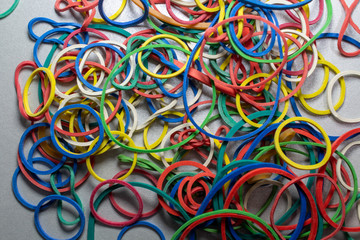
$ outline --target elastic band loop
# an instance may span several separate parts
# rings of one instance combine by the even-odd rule
[[[14,0],[14,2],[9,9],[4,12],[0,14],[0,19],[1,19],[11,14],[16,8],[20,1],[21,0]]]
[[[81,235],[85,227],[85,217],[83,212],[81,208],[78,204],[78,203],[71,199],[67,197],[59,195],[49,195],[40,201],[35,209],[34,216],[35,225],[38,231],[41,235],[43,237],[48,240],[55,240],[55,238],[54,238],[49,235],[45,231],[41,226],[39,216],[40,210],[42,210],[45,203],[49,201],[58,200],[64,201],[70,204],[75,208],[79,215],[80,219],[80,226],[79,231],[72,237],[66,239],[69,240],[74,240],[78,239]]]

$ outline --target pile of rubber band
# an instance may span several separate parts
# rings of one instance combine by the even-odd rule
[[[360,42],[344,34],[350,26],[360,35],[360,29],[354,22],[351,16],[359,0],[355,1],[349,6],[342,0],[346,15],[340,33],[325,32],[331,23],[333,10],[331,0],[247,0],[227,1],[139,0],[123,1],[119,10],[112,16],[106,16],[104,0],[55,0],[56,12],[68,11],[83,18],[83,22],[58,22],[45,18],[34,18],[29,22],[28,33],[34,41],[33,60],[20,63],[15,71],[15,84],[20,114],[31,123],[20,139],[17,161],[18,165],[12,180],[13,191],[17,200],[27,208],[33,210],[35,225],[40,235],[46,239],[56,239],[42,227],[39,215],[53,204],[57,204],[58,220],[65,225],[78,227],[77,233],[69,239],[80,239],[87,223],[87,239],[95,239],[95,222],[119,229],[118,240],[132,227],[141,226],[153,229],[161,239],[165,239],[160,226],[153,225],[150,218],[161,210],[169,214],[178,228],[171,239],[196,239],[205,232],[222,239],[330,239],[341,231],[346,239],[352,239],[351,233],[360,232],[360,227],[350,226],[346,223],[347,216],[355,209],[360,197],[356,170],[346,156],[347,151],[360,142],[355,140],[360,128],[355,128],[338,136],[329,136],[315,120],[301,116],[301,109],[316,115],[327,115],[343,124],[360,122],[360,119],[341,116],[338,111],[345,101],[345,77],[360,76],[360,72],[354,71],[341,72],[317,50],[317,44],[331,37],[337,40],[339,53],[351,57],[360,55],[360,50],[349,52],[343,49],[344,42],[360,49]],[[112,159],[125,167],[114,176],[99,176],[93,169],[103,154],[119,152]],[[33,205],[21,195],[16,182],[20,173],[33,185],[49,194]],[[117,202],[114,192],[120,188],[129,190],[138,206],[137,213],[125,210],[126,203]],[[117,214],[129,220],[118,222],[109,219],[97,210],[105,199],[109,199]],[[90,176],[100,182],[93,190],[89,199],[80,199],[76,191]],[[145,204],[139,193],[143,188],[156,193],[158,202],[154,209],[144,212]],[[319,67],[323,67],[323,77],[320,88],[308,94],[302,93],[301,87],[319,80],[312,75]],[[263,191],[264,205],[255,212],[250,210],[249,205],[257,191]],[[78,213],[72,221],[65,219],[61,213],[64,202],[73,206]],[[130,13],[131,19],[125,22],[119,20],[128,4],[139,7],[140,15]],[[309,101],[322,95],[326,95],[327,105],[323,111],[310,106]],[[38,24],[47,24],[52,28],[38,36],[32,29]],[[133,173],[148,179],[151,184],[126,180]],[[340,85],[340,97],[334,104],[332,93],[335,84]],[[32,71],[27,80],[19,78],[25,69]],[[39,105],[34,108],[33,95],[38,95]],[[126,28],[137,29],[140,25],[143,29],[131,34]],[[317,12],[316,17],[310,21],[310,9]],[[283,213],[278,206],[286,200],[286,208]],[[48,49],[45,61],[38,56],[44,53]],[[80,167],[86,167],[86,174],[81,175]],[[311,26],[317,26],[319,30],[312,33]],[[89,208],[91,215],[85,216],[84,211]],[[102,18],[95,18],[97,11]],[[269,218],[262,217],[266,211]],[[360,207],[357,214],[360,221]],[[305,159],[300,164],[298,158]]]

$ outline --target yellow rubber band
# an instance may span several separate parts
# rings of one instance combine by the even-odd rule
[[[36,117],[41,115],[47,111],[54,99],[55,95],[55,84],[56,84],[54,76],[52,72],[47,68],[42,67],[35,69],[31,74],[26,82],[23,93],[23,103],[26,114],[31,117]],[[47,101],[44,105],[42,109],[35,113],[32,112],[30,108],[28,99],[29,93],[29,89],[32,82],[33,81],[36,74],[41,71],[45,72],[45,74],[46,78],[44,79],[45,85],[46,88],[47,86],[47,81],[51,82],[50,83],[50,91],[49,96]]]
[[[168,124],[169,123],[165,122],[164,127],[159,137],[156,141],[151,144],[149,144],[147,136],[148,134],[149,129],[151,125],[156,119],[153,119],[149,124],[149,125],[144,128],[143,137],[144,144],[146,149],[153,149],[157,147],[162,141],[166,135],[168,128]],[[182,113],[174,111],[167,111],[161,114],[164,115],[173,115],[181,117],[185,116]],[[154,153],[150,153],[150,155],[154,158],[159,161],[161,161],[161,157],[158,154]],[[172,162],[173,160],[173,158],[166,158],[164,159],[168,162]]]
[[[86,160],[86,165],[89,172],[95,179],[101,182],[108,180],[106,179],[105,179],[96,174],[91,165],[90,157],[89,156]],[[137,152],[134,152],[134,156],[132,164],[128,172],[124,175],[118,178],[118,180],[123,180],[125,179],[132,173],[136,166],[137,162]],[[118,137],[126,138],[128,141],[130,147],[134,147],[135,145],[135,144],[131,137],[130,137],[126,134],[124,132],[118,131],[111,131],[112,134],[116,134],[120,136]],[[95,144],[94,142],[93,145],[92,143],[89,148],[91,149]],[[104,141],[108,141],[108,139],[104,139]],[[93,141],[96,142],[95,140]]]
[[[187,58],[186,62],[182,68],[175,72],[170,74],[165,75],[152,73],[152,72],[147,69],[144,65],[141,59],[142,57],[142,51],[138,53],[138,63],[141,69],[147,74],[152,77],[162,79],[166,79],[178,76],[179,75],[184,72],[186,68],[187,62],[189,60],[189,56],[187,56]],[[189,49],[185,42],[174,36],[166,34],[161,34],[150,38],[142,44],[142,47],[144,47],[148,45],[150,43],[158,39],[165,38],[171,39],[178,43],[182,47],[186,50],[190,50]]]
[[[312,107],[307,103],[305,99],[313,98],[319,95],[324,92],[328,83],[329,79],[329,71],[325,71],[329,68],[336,74],[340,73],[340,72],[334,65],[327,61],[323,60],[318,60],[318,64],[320,64],[324,65],[325,70],[323,82],[321,86],[318,90],[313,93],[309,94],[303,94],[300,88],[298,92],[298,97],[301,103],[306,110],[317,115],[327,115],[331,114],[330,110],[329,109],[323,110],[318,110]],[[340,91],[340,96],[338,102],[334,105],[334,109],[337,110],[341,107],[344,102],[345,98],[346,90],[345,81],[343,77],[341,77],[340,79],[339,77]]]
[[[122,12],[124,9],[126,5],[127,1],[122,1],[120,8],[118,9],[116,13],[114,13],[111,17],[110,15],[109,19],[113,20],[117,18]],[[93,23],[106,23],[106,21],[101,18],[95,18],[95,16],[92,20]],[[81,13],[85,16],[86,15],[85,11],[84,13]],[[78,0],[76,1],[80,2],[83,0]]]
[[[236,97],[236,106],[239,113],[243,120],[250,125],[258,128],[262,126],[262,124],[257,123],[249,119],[243,111],[242,108],[240,100],[240,94],[237,94]],[[266,73],[258,73],[251,76],[242,82],[241,86],[245,86],[248,83],[252,81],[257,78],[270,76],[270,74]],[[277,123],[284,119],[284,117],[285,117],[290,105],[289,101],[285,101],[284,109],[283,110],[280,116],[273,122],[271,124]],[[281,86],[281,90],[283,93],[285,98],[288,94],[287,91],[283,84]]]
[[[199,1],[201,0],[195,0],[195,2],[200,9],[205,11],[208,12],[218,12],[220,9],[220,3],[222,0],[219,1],[219,6],[213,8],[209,8],[204,5]]]
[[[225,4],[223,0],[220,0],[218,1],[219,5],[219,18],[218,23],[222,22],[225,18],[226,11],[225,10]],[[219,35],[223,34],[223,28],[224,27],[220,26],[219,25],[218,30]],[[197,0],[196,0],[194,1],[199,1]]]
[[[317,169],[323,166],[327,163],[330,158],[331,154],[331,142],[328,136],[323,128],[317,123],[313,120],[308,118],[302,117],[294,117],[286,120],[282,123],[279,126],[276,131],[274,135],[274,144],[278,155],[287,163],[291,166],[298,169],[303,170],[312,170]],[[307,122],[311,124],[317,128],[323,136],[325,142],[326,150],[325,154],[323,158],[319,163],[312,165],[304,165],[296,163],[287,157],[282,150],[280,144],[280,134],[282,130],[285,126],[291,122],[295,122],[293,121],[302,121]]]

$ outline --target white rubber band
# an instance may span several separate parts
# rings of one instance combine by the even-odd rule
[[[360,118],[346,118],[342,116],[338,113],[336,111],[334,108],[334,105],[332,99],[332,92],[335,82],[336,82],[340,79],[339,78],[346,76],[355,76],[360,77],[360,72],[358,71],[348,70],[350,71],[345,71],[338,74],[331,79],[328,84],[326,92],[327,94],[327,101],[329,109],[333,116],[340,121],[348,123],[356,123],[360,122]]]

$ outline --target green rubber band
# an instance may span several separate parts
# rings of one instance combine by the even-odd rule
[[[83,206],[80,198],[76,192],[75,191],[75,177],[73,169],[69,166],[68,165],[64,165],[59,169],[66,169],[70,174],[70,188],[71,194],[82,209],[83,209]],[[61,223],[65,225],[73,225],[77,224],[80,220],[80,217],[78,217],[74,220],[72,221],[68,221],[63,218],[62,213],[62,201],[60,200],[57,205],[57,211],[58,217]],[[58,173],[52,173],[50,177],[50,184],[53,190],[57,195],[61,195],[61,194],[57,188],[55,182],[55,175]]]
[[[20,0],[15,0],[11,7],[3,13],[0,14],[0,19],[4,18],[9,15],[15,10],[18,5]]]

